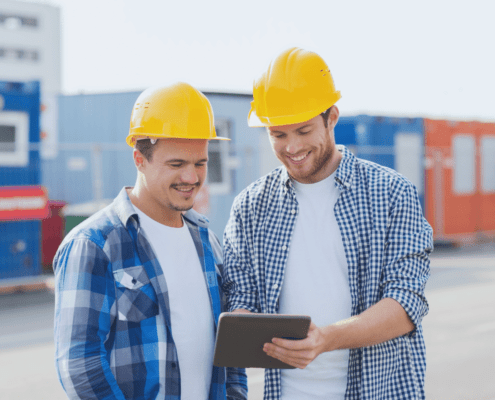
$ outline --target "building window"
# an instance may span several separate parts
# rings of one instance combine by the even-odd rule
[[[29,133],[29,118],[27,114],[23,112],[3,111],[0,114],[0,166],[14,166],[19,167],[28,165],[29,159],[28,147]]]
[[[226,194],[230,193],[231,189],[229,161],[229,141],[221,140],[209,140],[208,155],[209,160],[208,165],[208,173],[207,182],[210,194]],[[230,125],[228,120],[219,119],[215,121],[215,127],[217,136],[230,138]]]
[[[34,17],[30,17],[17,15],[7,14],[0,13],[0,26],[4,26],[8,29],[17,29],[26,27],[29,28],[38,28],[38,19]]]
[[[30,50],[26,49],[14,48],[0,47],[0,60],[26,61],[31,62],[35,62],[39,60],[39,54],[37,50]]]
[[[15,151],[15,125],[0,125],[0,153],[4,152],[8,152],[10,153]]]

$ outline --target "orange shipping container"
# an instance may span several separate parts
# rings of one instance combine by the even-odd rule
[[[461,241],[478,239],[495,236],[495,124],[491,123],[471,122],[459,122],[424,119],[425,133],[426,154],[425,182],[426,188],[425,207],[426,216],[434,230],[434,238],[438,240]]]

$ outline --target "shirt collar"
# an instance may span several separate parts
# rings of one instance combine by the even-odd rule
[[[345,146],[341,145],[337,145],[337,149],[342,153],[342,158],[337,171],[335,179],[340,188],[345,190],[351,188],[352,180],[352,174],[356,162],[356,158]]]
[[[139,219],[134,207],[131,202],[127,193],[126,189],[133,189],[130,187],[124,187],[120,192],[113,202],[116,212],[123,225],[126,227],[132,216],[132,223],[136,224],[136,226],[139,226]],[[188,222],[201,227],[208,228],[209,222],[207,218],[201,214],[190,208],[184,215],[184,217]]]
[[[351,188],[352,177],[352,173],[356,160],[355,156],[343,145],[337,145],[337,150],[342,153],[342,158],[336,172],[335,180],[341,189],[345,190]],[[286,193],[289,190],[294,191],[294,186],[292,180],[288,173],[287,168],[286,170],[285,165],[282,169],[281,178],[283,189]]]

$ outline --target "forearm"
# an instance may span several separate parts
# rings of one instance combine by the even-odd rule
[[[74,400],[84,399],[125,400],[125,397],[118,386],[116,381],[105,358],[102,354],[94,355],[95,351],[91,351],[80,358],[72,358],[64,356],[58,357],[56,367],[62,385],[69,399]],[[70,351],[64,352],[66,354],[74,353],[79,354],[88,350],[88,344],[79,344],[81,345],[72,346]],[[57,353],[65,346],[57,346]]]
[[[375,345],[409,333],[415,328],[409,317],[403,308],[396,300],[389,298],[385,298],[380,301],[362,313],[358,315],[331,325],[321,328],[325,341],[325,347],[324,351],[330,351],[340,349],[346,349],[364,347]]]
[[[227,382],[226,386],[227,392],[227,400],[247,400],[247,394],[248,390],[247,383],[247,378],[246,374],[245,369],[239,368],[227,368]]]

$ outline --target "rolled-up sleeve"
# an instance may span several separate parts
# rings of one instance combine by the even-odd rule
[[[111,313],[115,300],[115,287],[109,262],[102,249],[88,238],[78,238],[64,244],[57,254],[54,260],[56,301],[55,306],[55,347],[56,367],[60,382],[70,399],[111,399],[126,400],[120,389],[110,368],[108,354],[105,345],[114,318]]]
[[[385,249],[383,262],[384,268],[382,283],[383,296],[395,299],[404,309],[417,329],[423,318],[428,312],[428,303],[424,293],[425,287],[430,274],[430,266],[429,255],[433,249],[433,240],[432,229],[424,217],[416,190],[411,184],[402,193],[395,202],[391,210],[387,235],[385,239]],[[416,329],[409,334],[415,334]]]

